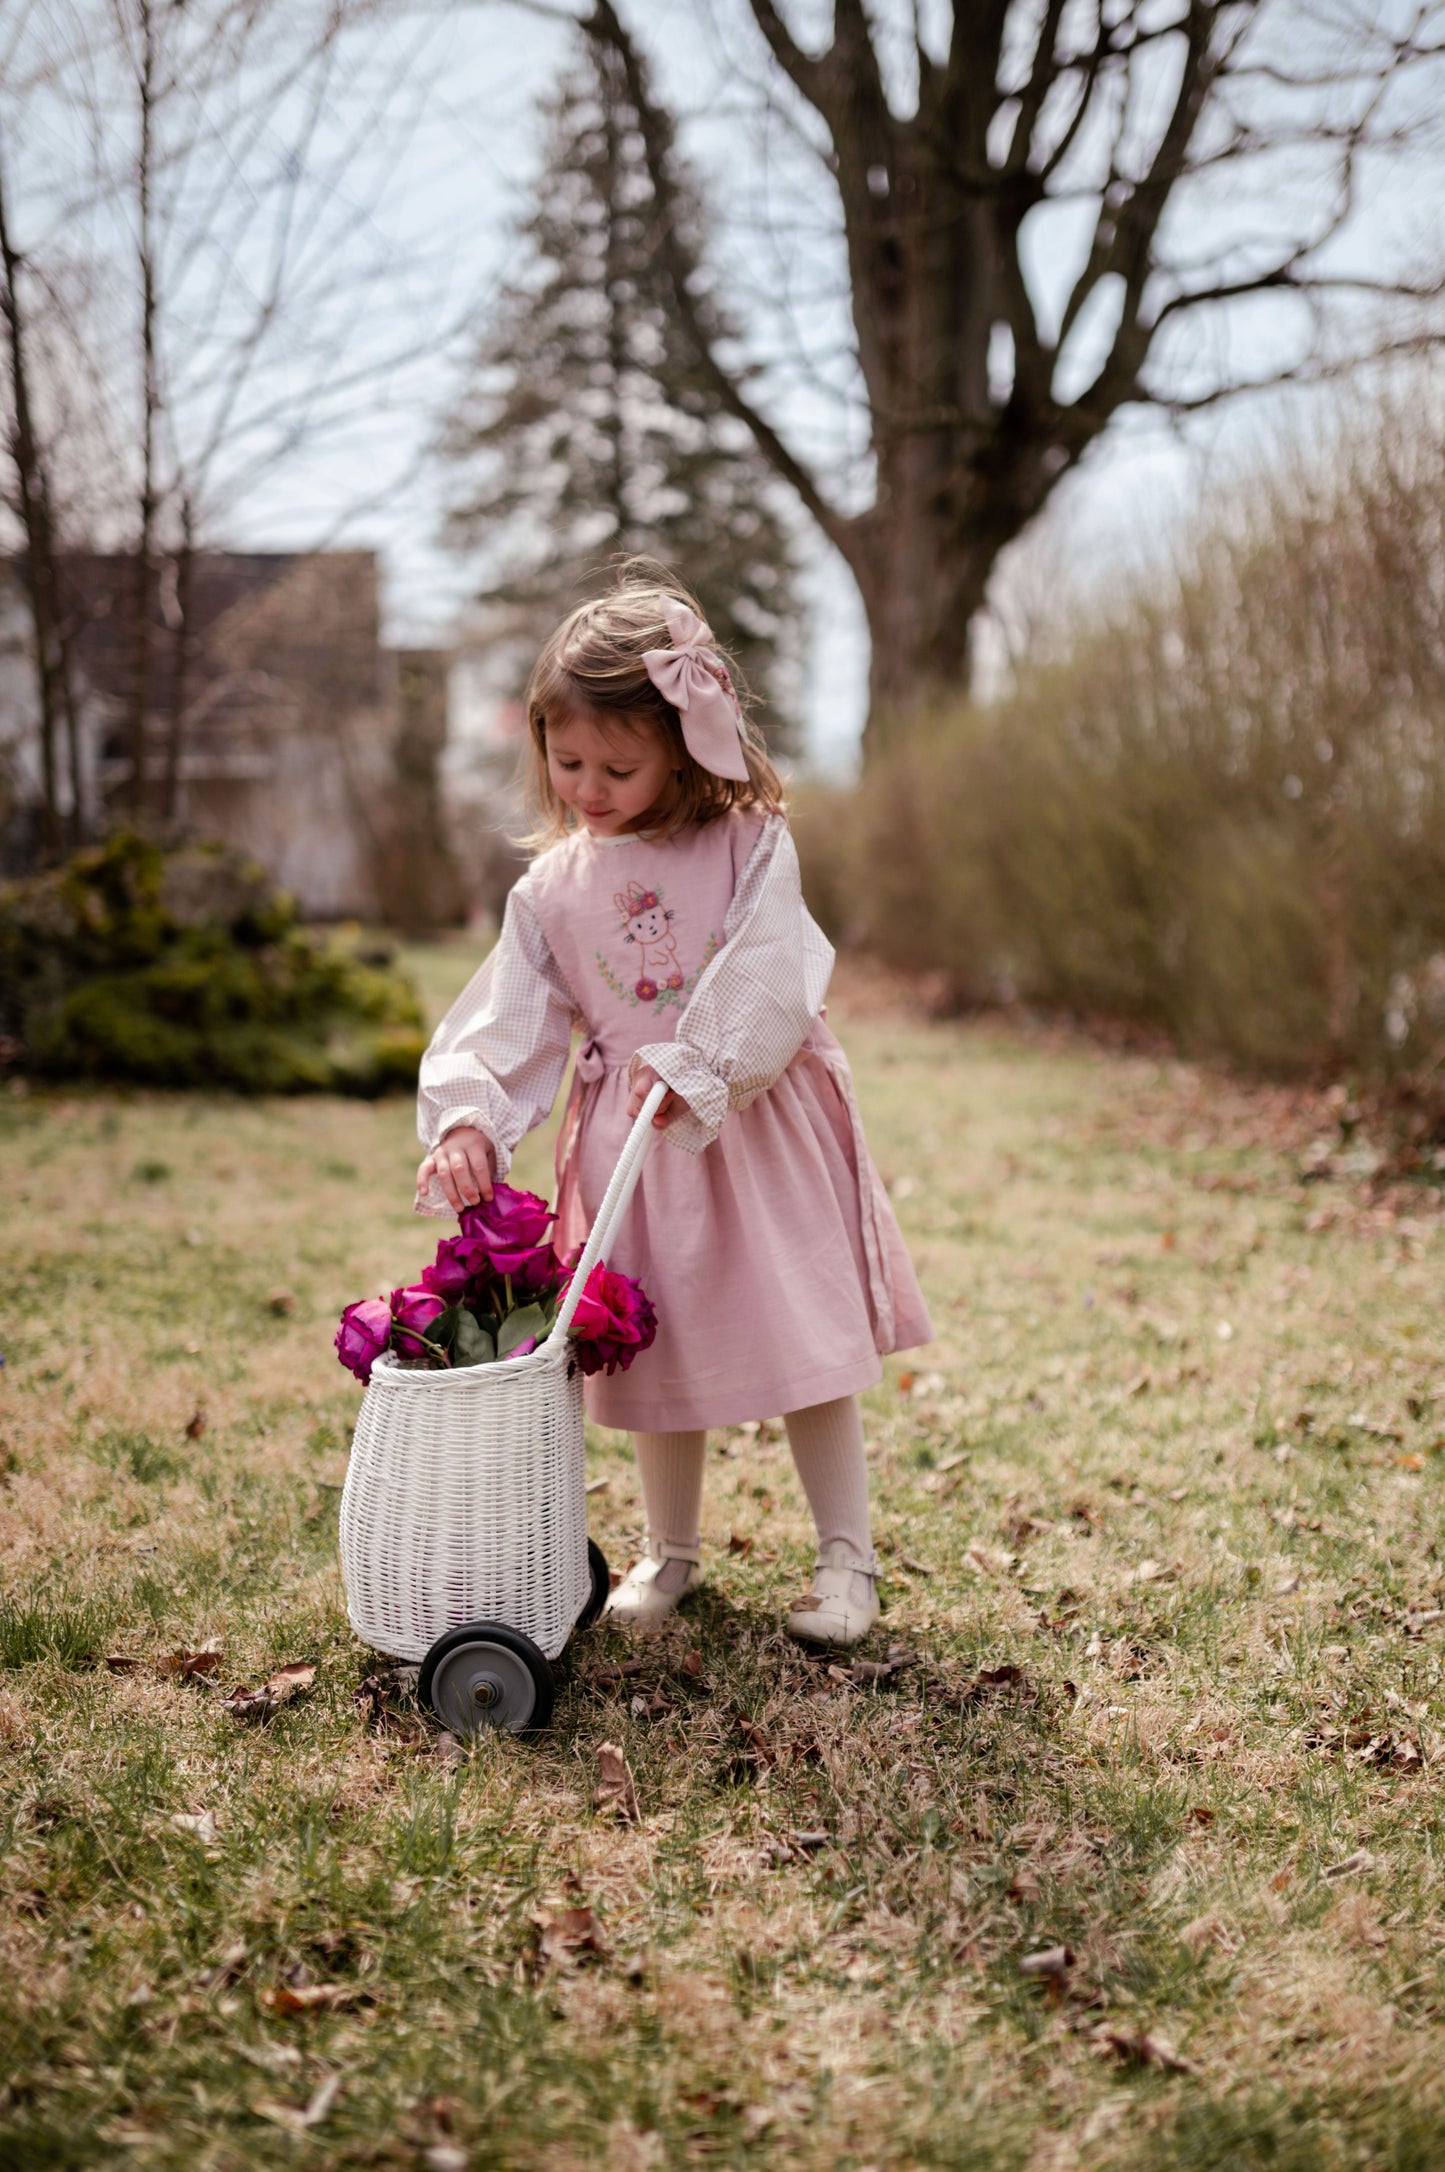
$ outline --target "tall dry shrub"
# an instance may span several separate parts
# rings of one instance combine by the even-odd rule
[[[1314,455],[1294,454],[1212,516],[1157,576],[1132,583],[1109,608],[1075,613],[1051,656],[1036,658],[1006,702],[941,718],[933,732],[870,774],[847,823],[849,886],[863,940],[895,964],[941,973],[959,1003],[1000,995],[1163,1025],[1184,1048],[1216,1051],[1275,1074],[1351,1066],[1377,1075],[1428,1069],[1445,1057],[1445,404],[1427,388],[1384,401]]]

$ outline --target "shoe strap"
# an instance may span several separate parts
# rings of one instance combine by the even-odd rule
[[[700,1544],[690,1547],[684,1547],[655,1537],[649,1533],[645,1542],[646,1556],[660,1565],[669,1560],[683,1560],[696,1567],[701,1565]]]
[[[876,1583],[880,1572],[877,1554],[871,1552],[868,1556],[848,1561],[830,1561],[819,1558],[815,1560],[814,1568],[815,1574],[824,1570],[834,1569],[866,1575]]]

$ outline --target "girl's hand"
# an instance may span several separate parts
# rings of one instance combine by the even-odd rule
[[[659,1081],[658,1075],[649,1065],[639,1065],[630,1077],[630,1088],[627,1112],[629,1118],[634,1119],[639,1115],[650,1090]],[[679,1095],[670,1088],[665,1095],[653,1119],[654,1128],[665,1129],[681,1111],[684,1105]]]
[[[467,1207],[491,1198],[494,1183],[491,1142],[479,1128],[460,1125],[447,1133],[436,1149],[422,1161],[417,1172],[416,1189],[418,1202],[426,1197],[433,1176],[458,1216]]]

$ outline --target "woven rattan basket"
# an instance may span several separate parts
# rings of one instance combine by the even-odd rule
[[[591,1595],[586,1528],[582,1383],[568,1329],[586,1280],[622,1220],[653,1136],[651,1121],[666,1089],[655,1085],[625,1144],[568,1293],[547,1342],[529,1357],[456,1370],[427,1370],[384,1356],[375,1364],[357,1422],[340,1511],[340,1547],[351,1624],[364,1643],[399,1659],[419,1662],[448,1631],[479,1620],[505,1625],[529,1638],[549,1661],[558,1656]]]

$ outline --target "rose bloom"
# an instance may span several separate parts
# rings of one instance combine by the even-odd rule
[[[419,1284],[396,1289],[391,1293],[390,1312],[396,1331],[396,1348],[401,1356],[419,1358],[428,1354],[418,1339],[446,1307],[444,1298]]]
[[[627,1369],[637,1355],[655,1340],[656,1312],[637,1281],[599,1265],[592,1270],[571,1323],[571,1334],[578,1342],[578,1360],[584,1374]]]
[[[463,1210],[459,1220],[463,1236],[482,1239],[501,1272],[511,1272],[502,1262],[502,1254],[526,1254],[547,1243],[547,1233],[556,1216],[538,1196],[498,1182],[491,1197]]]
[[[510,1277],[514,1297],[525,1300],[549,1293],[556,1285],[561,1273],[561,1264],[551,1245],[545,1244],[538,1247],[506,1253],[492,1252],[493,1269]]]
[[[478,1293],[479,1286],[489,1279],[492,1266],[491,1256],[484,1240],[478,1237],[460,1236],[442,1240],[438,1246],[435,1261],[422,1272],[421,1287],[440,1295],[449,1305]]]
[[[387,1301],[378,1297],[357,1302],[345,1307],[335,1340],[339,1361],[364,1384],[369,1382],[374,1361],[387,1349],[392,1329],[392,1311]]]

